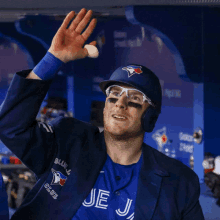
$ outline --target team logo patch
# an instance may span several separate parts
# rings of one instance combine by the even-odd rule
[[[52,168],[51,170],[53,174],[53,179],[51,183],[51,185],[59,185],[63,186],[65,183],[67,179],[68,178],[59,171],[57,171]]]
[[[140,74],[144,72],[140,69],[143,67],[140,66],[130,65],[126,67],[121,68],[123,69],[121,70],[126,70],[128,73],[128,77],[130,77],[135,74]]]

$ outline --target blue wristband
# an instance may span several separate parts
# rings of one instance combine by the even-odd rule
[[[57,58],[52,54],[49,52],[47,52],[45,56],[43,58],[36,66],[33,70],[34,73],[43,80],[49,80],[53,79],[56,74],[59,70],[62,65],[65,63],[61,61],[61,60]]]

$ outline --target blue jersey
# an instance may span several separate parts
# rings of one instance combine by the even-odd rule
[[[92,220],[103,219],[113,219],[117,220],[124,219],[134,219],[134,214],[136,196],[137,190],[138,178],[141,166],[142,160],[142,156],[137,163],[130,165],[121,165],[113,162],[107,154],[107,159],[103,168],[101,171],[91,192],[84,201],[81,206],[72,220],[88,219]]]
[[[105,140],[103,132],[99,133],[99,128],[73,118],[59,117],[48,124],[43,122],[37,122],[36,117],[52,81],[34,80],[25,78],[32,70],[27,70],[15,74],[5,99],[0,108],[0,139],[23,163],[35,173],[38,179],[37,183],[25,198],[22,204],[14,214],[10,220],[43,220],[71,220],[75,217],[85,220],[90,218],[85,218],[79,213],[87,214],[90,209],[96,215],[107,215],[103,212],[99,214],[92,203],[97,202],[97,195],[99,199],[96,206],[109,208],[111,215],[106,219],[115,219],[156,220],[160,219],[167,220],[189,220],[193,219],[200,220],[204,219],[199,201],[200,189],[198,176],[189,168],[179,161],[170,158],[144,143],[142,147],[142,157],[139,164],[134,165],[128,175],[122,176],[123,168],[116,164],[112,164],[107,155]],[[115,175],[120,176],[122,181],[110,182]],[[104,164],[109,163],[113,166],[110,172]],[[83,211],[83,203],[90,207]],[[96,200],[90,200],[91,196],[96,196]]]

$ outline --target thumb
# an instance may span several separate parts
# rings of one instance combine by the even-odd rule
[[[85,48],[83,48],[82,54],[83,58],[87,57],[88,55],[88,50]]]
[[[92,41],[92,42],[88,44],[91,45],[96,46],[97,42],[96,41]]]

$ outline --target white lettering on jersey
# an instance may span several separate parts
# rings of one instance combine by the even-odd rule
[[[126,216],[127,215],[129,211],[131,206],[132,200],[128,199],[127,198],[127,202],[125,208],[123,212],[121,211],[119,210],[121,209],[117,209],[116,212],[119,216]]]
[[[134,212],[126,219],[133,220],[134,218]]]
[[[63,167],[65,170],[68,176],[69,174],[70,176],[71,169],[67,170],[68,165],[65,161],[58,158],[55,158],[55,159],[54,163],[59,165]]]
[[[94,205],[95,201],[95,193],[96,189],[92,189],[91,192],[90,201],[88,202],[87,203],[85,199],[84,202],[81,204],[86,207],[90,207]]]
[[[104,202],[107,203],[107,200],[110,195],[110,192],[108,191],[103,190],[99,189],[98,194],[96,199],[96,188],[95,188],[91,190],[90,197],[90,201],[87,202],[85,198],[84,202],[81,204],[86,207],[90,207],[94,206],[94,207],[102,209],[107,209],[108,205],[109,204],[103,204]],[[130,211],[131,205],[133,200],[129,199],[127,199],[127,203],[126,204],[123,212],[118,209],[114,211],[120,216],[124,216],[128,215],[129,211]],[[134,218],[134,211],[130,216],[125,219],[133,220]],[[95,203],[95,206],[94,205]]]
[[[109,191],[101,190],[99,188],[99,191],[96,204],[95,206],[96,208],[107,209],[108,205],[101,204],[102,202],[106,202],[107,204],[107,199],[108,199],[110,193]],[[104,195],[108,196],[108,197],[104,197]]]
[[[53,199],[57,199],[58,195],[57,194],[53,189],[52,191],[52,187],[47,183],[45,184],[44,185],[45,188],[52,197]]]

